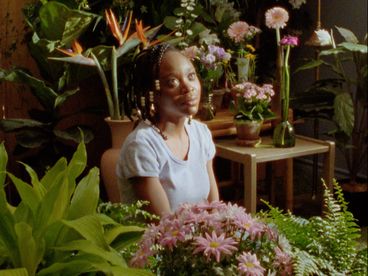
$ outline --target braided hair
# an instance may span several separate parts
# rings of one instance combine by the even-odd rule
[[[154,116],[151,111],[153,102],[153,97],[154,93],[158,93],[160,89],[159,85],[159,81],[160,67],[164,54],[169,51],[178,51],[175,47],[167,43],[163,43],[149,48],[144,50],[138,54],[134,61],[135,64],[132,77],[132,85],[135,97],[135,101],[141,117],[141,119],[149,119],[151,122]]]

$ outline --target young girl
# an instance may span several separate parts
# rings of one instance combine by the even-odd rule
[[[195,69],[190,60],[169,44],[160,44],[144,51],[137,57],[134,75],[134,88],[140,99],[139,113],[141,120],[136,128],[127,138],[122,147],[120,158],[117,165],[117,173],[119,180],[119,185],[123,202],[130,203],[137,199],[150,201],[150,211],[159,215],[173,211],[182,203],[196,203],[207,200],[211,201],[220,199],[213,170],[212,161],[215,154],[215,148],[210,131],[206,125],[191,118],[198,112],[201,93],[201,86]]]

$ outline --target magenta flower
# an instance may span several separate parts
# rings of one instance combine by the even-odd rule
[[[294,36],[293,36],[287,35],[289,36],[285,36],[281,39],[280,44],[281,45],[283,45],[288,46],[286,45],[293,46],[297,46],[299,42],[298,37]]]
[[[205,256],[209,257],[210,259],[211,255],[215,256],[216,261],[220,263],[221,254],[230,255],[238,249],[234,245],[238,244],[234,239],[230,238],[225,238],[225,233],[223,233],[219,236],[213,231],[211,236],[207,233],[205,233],[206,238],[201,236],[195,238],[195,242],[196,248],[193,253],[203,252]]]
[[[266,270],[262,267],[255,254],[247,253],[249,252],[243,252],[238,258],[239,263],[238,266],[238,271],[242,274],[240,275],[255,276],[262,276],[265,271]]]

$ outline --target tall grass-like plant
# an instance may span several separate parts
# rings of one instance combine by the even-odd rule
[[[29,184],[5,170],[8,158],[3,142],[0,147],[0,274],[11,275],[79,275],[85,273],[92,275],[101,272],[107,275],[151,275],[147,271],[130,268],[118,250],[134,243],[141,235],[144,228],[137,226],[125,226],[112,219],[108,216],[97,212],[97,208],[99,201],[99,172],[98,168],[93,168],[82,178],[82,173],[86,166],[87,159],[85,145],[81,143],[68,164],[66,158],[62,158],[40,178],[30,166],[24,164],[30,179]],[[13,182],[19,194],[21,200],[18,206],[12,206],[7,201],[4,189],[8,178]]]
[[[306,219],[296,216],[291,213],[284,213],[278,209],[267,204],[270,210],[262,213],[265,217],[267,221],[276,225],[278,230],[287,238],[291,245],[294,262],[294,271],[296,275],[366,275],[367,269],[367,248],[359,249],[357,240],[360,236],[360,230],[353,216],[347,209],[347,204],[344,199],[341,187],[334,180],[334,195],[325,185],[324,198],[324,212],[323,216],[317,216]]]

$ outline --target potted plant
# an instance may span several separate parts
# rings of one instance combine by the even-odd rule
[[[275,93],[271,84],[264,84],[260,86],[254,83],[248,82],[243,82],[234,85],[231,91],[233,98],[233,100],[230,105],[230,109],[234,116],[234,123],[237,130],[238,140],[238,144],[246,146],[254,146],[261,142],[259,136],[264,120],[273,118],[275,116],[270,107],[271,98]]]
[[[0,215],[1,219],[0,238],[0,274],[11,275],[76,275],[99,272],[111,275],[152,275],[150,272],[129,267],[119,252],[137,241],[143,232],[144,228],[133,225],[125,226],[117,222],[108,216],[97,212],[97,207],[99,203],[99,169],[93,168],[84,175],[87,157],[84,143],[80,143],[69,163],[65,158],[61,158],[40,177],[35,172],[30,166],[24,164],[25,168],[29,174],[30,184],[6,171],[8,157],[3,142],[0,146]],[[7,201],[4,189],[7,179],[13,182],[20,196],[20,203],[16,206],[12,205]]]
[[[341,151],[346,162],[346,166],[349,173],[349,184],[343,184],[344,189],[350,186],[366,191],[368,186],[366,178],[364,183],[360,183],[358,175],[362,168],[363,162],[367,154],[367,108],[368,104],[367,95],[367,45],[360,43],[352,31],[341,27],[336,27],[338,32],[345,41],[337,44],[333,36],[327,31],[322,29],[316,32],[321,45],[328,48],[322,49],[318,59],[312,60],[299,68],[297,71],[315,68],[321,66],[325,67],[332,75],[317,81],[310,90],[329,95],[333,95],[331,105],[326,107],[332,110],[332,114],[325,113],[323,119],[327,119],[333,122],[334,128],[328,131],[328,135],[332,136],[335,139],[337,148]]]

